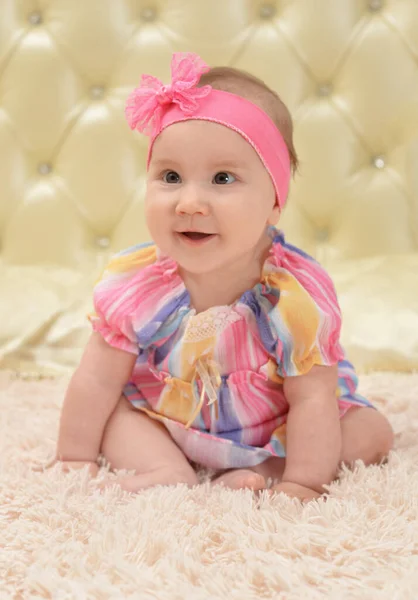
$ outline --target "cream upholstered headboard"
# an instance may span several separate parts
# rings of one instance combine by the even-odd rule
[[[296,147],[301,161],[300,175],[294,181],[282,225],[289,240],[316,256],[334,275],[345,317],[343,340],[351,357],[362,368],[418,368],[418,2],[414,0],[138,0],[3,0],[0,6],[0,286],[0,366],[18,367],[34,360],[43,367],[75,366],[89,329],[83,315],[89,306],[92,282],[110,253],[148,238],[143,216],[146,139],[130,131],[124,119],[124,101],[144,71],[168,81],[171,52],[196,51],[211,65],[229,64],[253,72],[278,91],[294,115]]]

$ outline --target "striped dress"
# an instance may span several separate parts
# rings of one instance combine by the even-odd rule
[[[93,328],[112,346],[137,355],[135,366],[124,393],[135,408],[162,422],[189,460],[216,469],[249,467],[260,463],[272,456],[284,457],[286,453],[286,419],[289,407],[283,392],[283,378],[307,373],[315,365],[338,365],[337,397],[341,418],[351,406],[372,406],[367,400],[357,393],[357,375],[339,343],[341,316],[333,284],[323,268],[308,255],[285,241],[283,233],[271,227],[272,246],[264,265],[260,282],[246,292],[232,305],[216,306],[198,314],[190,305],[190,297],[174,261],[170,257],[160,255],[154,243],[128,248],[113,258],[94,289],[94,314],[90,316]]]

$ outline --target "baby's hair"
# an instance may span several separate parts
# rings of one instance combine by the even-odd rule
[[[242,70],[231,67],[215,67],[201,76],[198,86],[211,85],[215,89],[232,93],[242,97],[256,104],[266,112],[273,121],[283,137],[289,152],[292,172],[295,173],[298,167],[298,158],[293,143],[293,122],[289,111],[276,92],[271,89],[260,79]]]

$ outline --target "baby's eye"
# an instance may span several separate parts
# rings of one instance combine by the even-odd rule
[[[174,184],[180,183],[181,179],[179,174],[177,172],[173,171],[167,171],[163,173],[162,178],[165,183]]]
[[[236,179],[233,175],[227,172],[218,172],[214,177],[212,183],[214,183],[219,185],[223,185],[233,183]]]

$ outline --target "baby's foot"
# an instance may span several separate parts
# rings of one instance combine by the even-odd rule
[[[266,482],[263,476],[249,469],[237,469],[229,471],[213,480],[212,484],[222,484],[226,487],[233,489],[250,489],[254,491],[259,491],[266,488]]]

